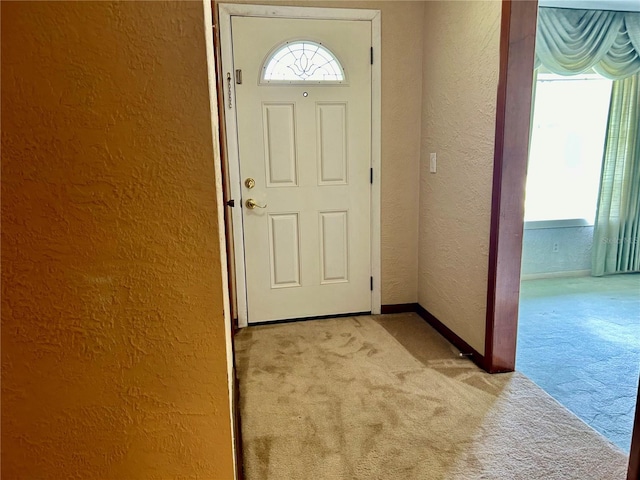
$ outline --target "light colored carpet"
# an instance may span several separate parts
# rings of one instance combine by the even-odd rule
[[[521,285],[518,327],[518,342],[516,368],[580,418],[628,453],[630,448],[640,369],[640,273],[599,277],[553,278],[523,281]]]
[[[246,480],[401,479],[541,479],[622,480],[626,477],[627,456],[573,415],[521,374],[487,375],[466,359],[459,358],[453,348],[415,314],[344,318],[245,328],[235,338],[240,391],[243,446]]]

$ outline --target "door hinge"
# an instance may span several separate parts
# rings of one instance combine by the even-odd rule
[[[373,278],[371,275],[370,280],[370,290],[373,291]]]
[[[370,49],[370,64],[373,65],[374,61],[374,50],[372,46]]]
[[[236,69],[235,72],[235,80],[238,85],[242,84],[242,70],[240,69]]]
[[[373,168],[370,168],[370,184],[373,184]]]

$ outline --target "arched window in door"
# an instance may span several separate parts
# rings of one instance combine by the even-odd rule
[[[274,50],[267,58],[262,69],[261,83],[345,83],[346,77],[343,67],[335,55],[323,45],[309,40],[288,41]]]

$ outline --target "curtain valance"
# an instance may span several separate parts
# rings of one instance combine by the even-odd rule
[[[640,12],[627,12],[568,9],[539,7],[536,46],[536,68],[542,65],[553,73],[564,75],[574,75],[588,71],[592,68],[601,75],[613,80],[625,78],[640,71]]]

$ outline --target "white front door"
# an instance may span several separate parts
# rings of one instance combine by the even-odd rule
[[[233,16],[231,24],[240,173],[248,322],[253,323],[275,320],[372,311],[371,282],[371,73],[370,50],[372,43],[371,21],[272,18]]]

